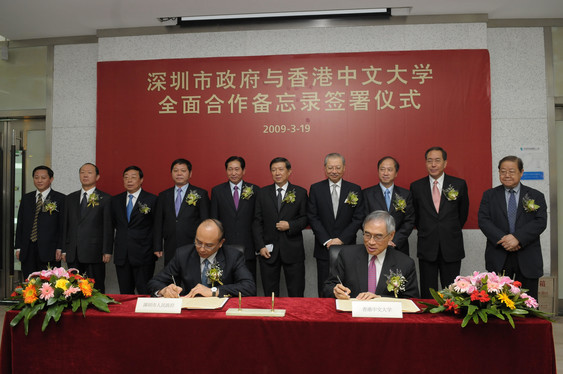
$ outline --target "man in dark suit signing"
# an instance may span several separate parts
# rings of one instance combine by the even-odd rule
[[[34,184],[37,190],[24,195],[19,205],[15,242],[16,256],[21,262],[21,269],[25,280],[33,272],[46,269],[49,265],[53,267],[59,267],[62,256],[63,240],[63,222],[65,195],[54,190],[50,187],[54,177],[54,172],[48,167],[43,165],[35,167],[32,174]]]
[[[364,189],[363,193],[365,212],[366,217],[370,213],[376,210],[383,210],[389,212],[395,220],[396,228],[396,232],[392,241],[390,241],[390,245],[409,256],[409,244],[408,239],[414,227],[415,217],[412,196],[410,191],[394,184],[395,179],[398,175],[399,167],[398,161],[392,157],[386,156],[379,160],[378,165],[378,172],[380,183],[374,186]]]
[[[363,214],[361,187],[342,179],[345,171],[345,160],[343,156],[337,153],[331,153],[326,156],[324,162],[325,172],[327,179],[311,185],[307,214],[309,223],[315,236],[314,256],[317,262],[317,268],[318,296],[322,296],[324,283],[329,276],[329,258],[328,251],[331,245],[355,244],[357,232],[362,224]]]
[[[379,210],[371,213],[366,217],[363,224],[364,238],[364,244],[354,246],[350,249],[340,251],[338,257],[336,265],[336,274],[332,274],[330,278],[324,284],[324,296],[342,299],[356,298],[362,300],[367,300],[382,296],[394,296],[394,292],[387,289],[387,276],[402,274],[404,278],[404,291],[399,291],[398,296],[404,298],[419,298],[415,264],[410,257],[398,251],[389,245],[395,234],[395,225],[393,217],[386,211]]]
[[[178,248],[175,256],[164,269],[149,282],[149,290],[151,295],[166,297],[176,297],[183,296],[192,297],[199,296],[208,297],[212,296],[223,297],[228,295],[236,297],[240,292],[242,296],[256,296],[256,286],[251,274],[244,264],[244,255],[236,249],[227,245],[223,246],[224,242],[222,224],[214,219],[207,219],[198,226],[194,243]],[[207,274],[215,272],[221,272],[215,278]]]
[[[468,217],[469,203],[467,184],[465,180],[444,174],[447,163],[447,152],[440,147],[432,147],[425,152],[426,165],[429,175],[412,183],[410,189],[412,194],[415,211],[415,222],[418,232],[417,255],[419,260],[421,298],[431,298],[430,287],[438,291],[438,274],[439,274],[442,287],[446,287],[453,282],[460,271],[461,261],[465,256],[462,229]]]
[[[478,222],[480,228],[487,238],[485,257],[487,270],[506,275],[521,282],[522,287],[529,290],[528,295],[538,299],[538,280],[543,274],[543,260],[541,251],[540,236],[547,226],[547,213],[545,197],[541,192],[519,183],[524,171],[522,160],[515,156],[505,156],[498,164],[499,178],[502,185],[485,191],[482,198],[478,214]]]
[[[252,226],[256,197],[259,190],[258,186],[243,180],[245,174],[246,166],[244,158],[237,156],[231,156],[226,160],[225,165],[226,170],[229,181],[213,187],[211,198],[211,217],[217,219],[222,222],[225,232],[225,244],[230,245],[241,245],[244,249],[245,261],[246,265],[256,281],[256,256],[252,234]]]
[[[68,195],[66,199],[64,219],[65,225],[65,241],[63,259],[67,262],[69,267],[78,269],[82,273],[95,280],[95,286],[100,292],[105,293],[105,264],[110,261],[113,247],[113,230],[111,218],[111,196],[95,187],[100,177],[98,166],[91,163],[86,163],[81,167],[79,172],[82,189]]]
[[[177,159],[171,163],[171,173],[175,186],[160,193],[157,200],[154,230],[154,253],[159,258],[164,255],[165,265],[174,257],[176,248],[193,243],[197,227],[201,222],[209,217],[209,207],[210,203],[207,191],[188,183],[192,175],[192,163],[185,159]]]
[[[113,197],[111,203],[112,221],[115,229],[114,250],[114,261],[119,287],[121,294],[135,294],[135,288],[139,294],[148,294],[147,282],[153,277],[156,259],[153,248],[153,236],[154,214],[157,197],[141,188],[144,177],[143,172],[138,166],[128,166],[123,173],[123,180],[125,191]]]
[[[273,292],[279,297],[279,288],[281,268],[283,267],[289,297],[303,297],[305,286],[305,256],[302,231],[307,225],[307,191],[303,188],[289,183],[289,177],[291,173],[291,164],[286,158],[276,157],[270,163],[270,170],[274,183],[261,189],[256,203],[255,216],[253,227],[255,246],[260,251],[260,271],[265,295],[269,295]]]

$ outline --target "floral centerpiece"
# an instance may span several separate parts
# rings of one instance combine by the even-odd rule
[[[68,271],[61,267],[32,273],[22,284],[17,286],[11,296],[15,300],[20,301],[12,309],[21,310],[10,324],[13,328],[23,319],[25,334],[28,334],[29,320],[42,310],[47,310],[42,326],[42,332],[46,329],[51,319],[58,323],[63,311],[67,308],[71,308],[75,313],[80,307],[84,316],[87,308],[91,305],[102,311],[109,312],[108,304],[117,302],[94,288],[94,280],[80,275],[77,269],[69,269]]]
[[[527,295],[520,282],[513,280],[507,276],[500,276],[493,272],[486,272],[480,273],[476,271],[471,276],[458,276],[452,284],[439,292],[429,289],[438,305],[422,302],[428,307],[424,310],[431,313],[450,312],[456,315],[465,315],[460,326],[465,327],[471,320],[477,325],[481,319],[486,324],[490,315],[503,320],[508,320],[511,326],[515,328],[513,317],[524,317],[528,315],[533,315],[549,320],[549,314],[538,310],[538,302],[532,297]]]

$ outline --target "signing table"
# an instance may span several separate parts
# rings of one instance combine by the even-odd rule
[[[81,313],[65,312],[57,324],[50,324],[42,334],[43,315],[36,316],[30,323],[28,336],[24,335],[23,322],[11,329],[9,322],[17,313],[13,311],[6,312],[1,347],[2,373],[48,373],[52,372],[119,373],[345,373],[369,372],[418,373],[459,373],[556,373],[554,345],[551,322],[537,318],[515,319],[517,329],[512,329],[507,322],[491,319],[487,323],[460,328],[461,319],[449,315],[405,314],[403,319],[352,318],[351,313],[335,312],[335,300],[310,298],[276,298],[276,309],[287,309],[285,318],[245,317],[225,316],[225,310],[238,307],[238,299],[230,299],[222,310],[183,310],[180,315],[140,314],[134,313],[137,296],[114,295],[122,304],[110,306],[110,314],[88,309],[85,319]],[[271,308],[271,298],[252,297],[243,299],[243,308]]]

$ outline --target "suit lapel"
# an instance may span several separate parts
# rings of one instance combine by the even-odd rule
[[[335,219],[339,217],[344,206],[350,190],[349,186],[342,180],[340,192],[338,209],[337,210],[337,214]],[[332,205],[332,199],[330,195],[331,207]]]
[[[231,190],[230,184],[228,181],[224,186],[223,192],[225,197],[227,201],[227,203],[234,213],[235,211],[235,216],[237,213],[237,209],[235,208],[234,199]],[[240,189],[239,194],[239,210],[242,199],[241,196],[242,192]]]
[[[360,290],[359,291],[368,289],[368,255],[364,247],[363,251],[358,251],[358,259],[356,262],[356,273],[358,274]]]
[[[385,293],[387,290],[386,280],[386,276],[393,267],[396,267],[396,263],[395,263],[393,254],[389,251],[393,250],[388,248],[386,251],[386,255],[381,269],[380,274],[377,274],[378,280],[376,288],[376,294],[380,295]]]
[[[525,186],[521,184],[519,200],[517,203],[518,209],[517,208],[516,222],[517,222],[524,212],[523,201],[524,197],[528,192],[528,188]]]
[[[437,213],[433,202],[432,191],[430,187],[430,180],[428,175],[425,179],[424,177],[423,190],[424,190],[423,194],[427,196],[428,198],[424,200],[429,204],[430,208],[429,210],[434,214],[432,215],[438,216],[438,211]],[[441,194],[440,203],[440,207],[442,203],[442,195],[444,194]],[[444,185],[445,183],[445,178],[444,180]]]

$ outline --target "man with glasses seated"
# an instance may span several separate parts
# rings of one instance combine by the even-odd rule
[[[398,292],[398,297],[405,298],[419,298],[419,293],[415,265],[414,261],[408,256],[388,245],[395,235],[395,225],[394,218],[386,211],[379,210],[371,213],[363,221],[364,245],[357,245],[339,253],[336,266],[336,272],[324,283],[324,296],[342,299],[356,298],[362,300],[367,300],[383,296],[391,297],[395,294],[387,289],[387,278],[391,273],[396,274],[400,273],[405,277],[404,291]]]
[[[149,281],[148,286],[151,295],[162,297],[176,298],[181,296],[192,297],[200,296],[211,297],[238,296],[239,292],[244,296],[256,296],[256,286],[252,275],[245,265],[245,260],[241,251],[228,246],[222,246],[225,240],[222,224],[216,219],[207,219],[200,224],[197,229],[194,243],[177,248],[175,255],[162,271]],[[212,274],[218,274],[215,278]]]

